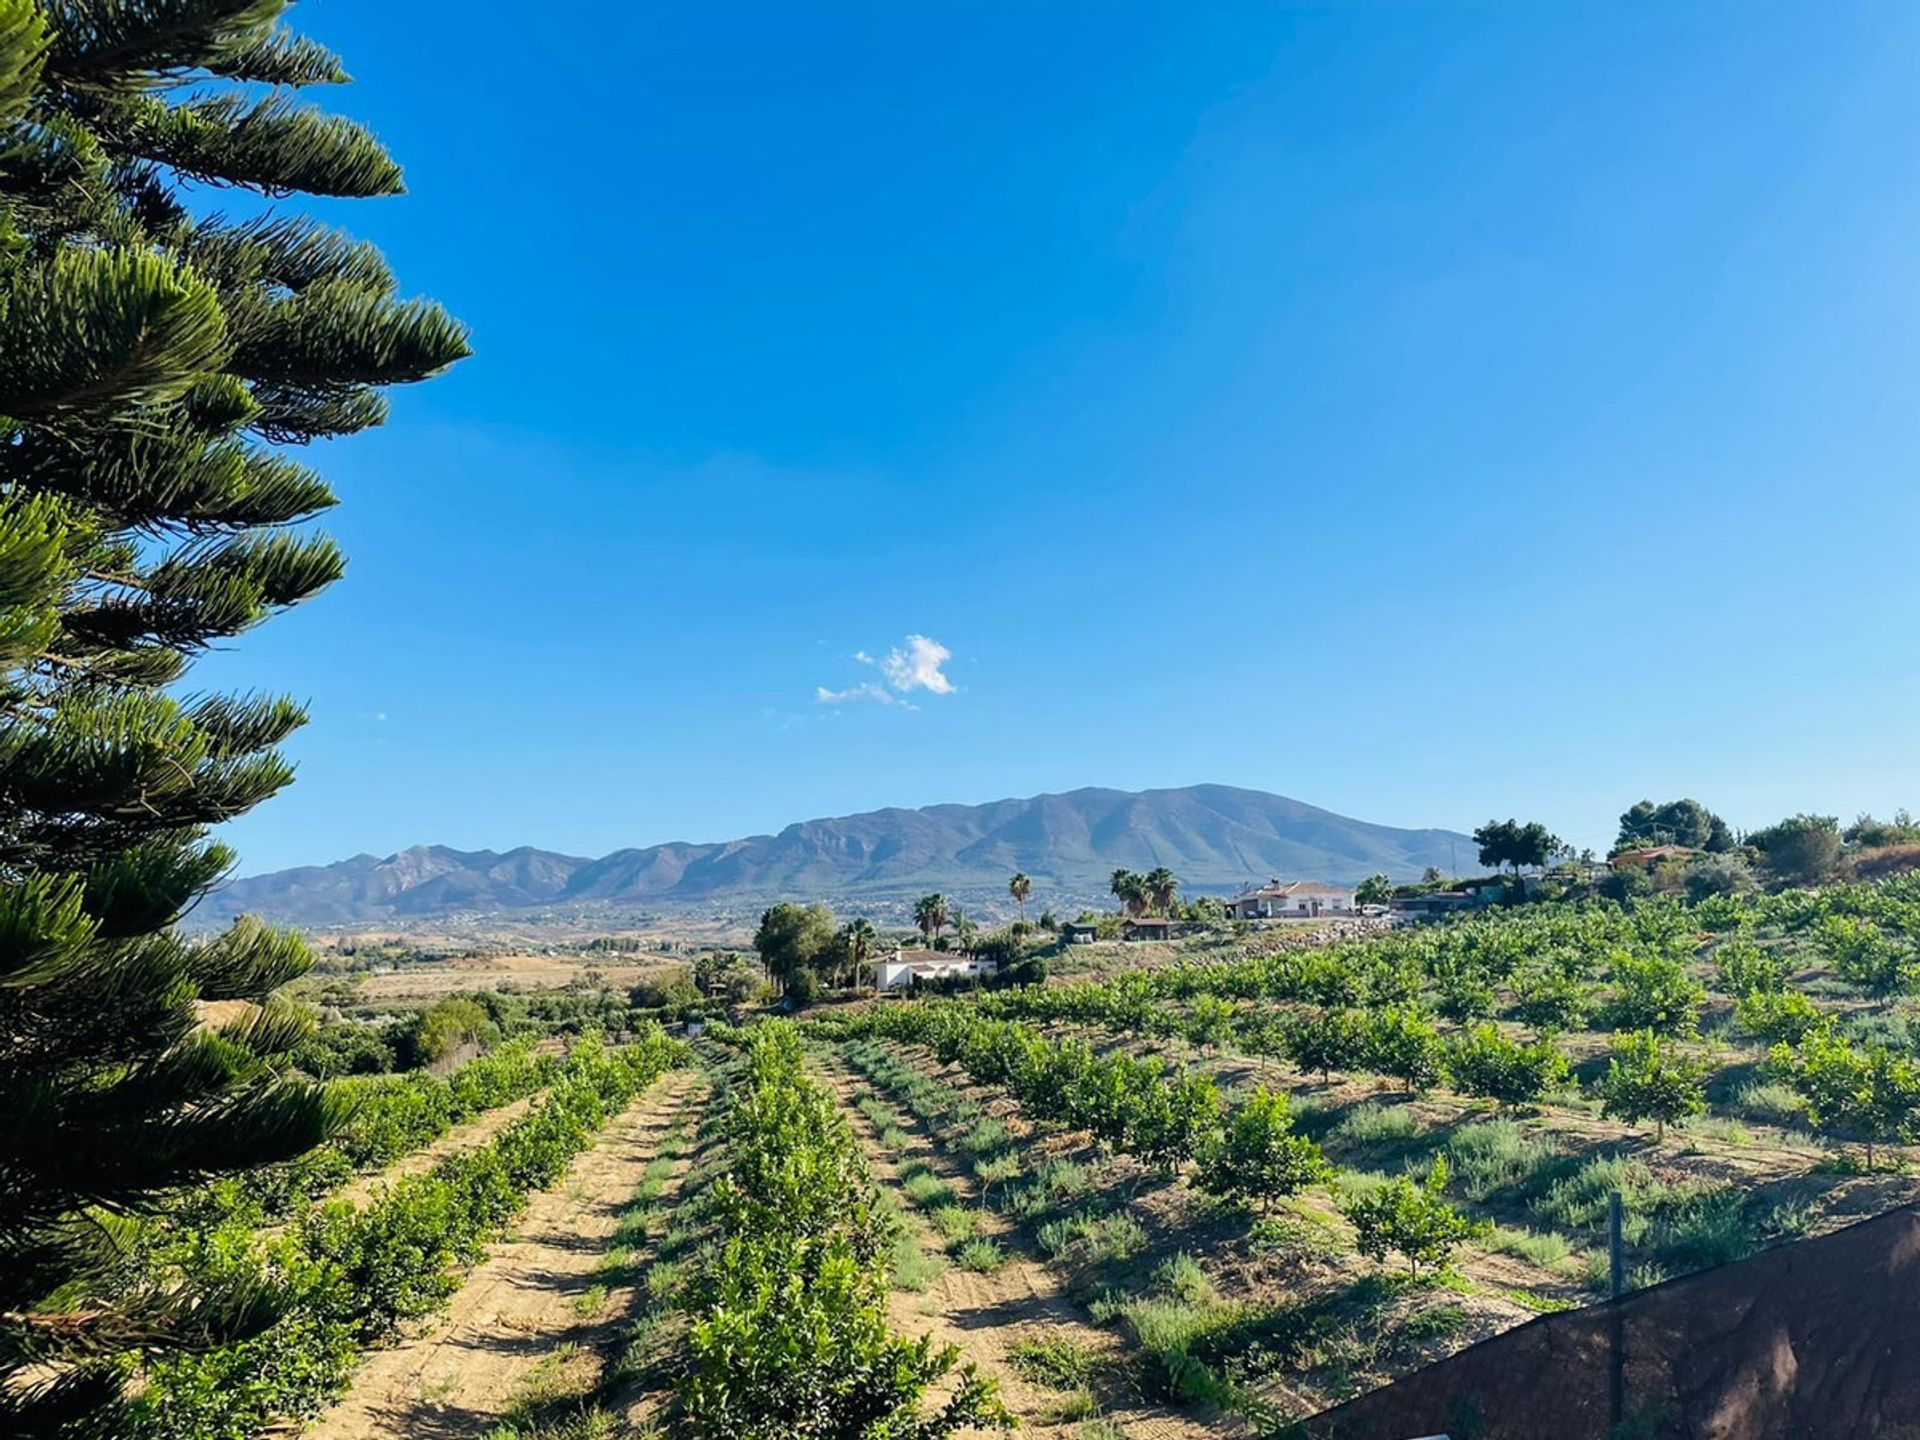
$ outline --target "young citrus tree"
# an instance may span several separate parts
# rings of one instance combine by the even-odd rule
[[[1273,1201],[1321,1182],[1332,1172],[1318,1146],[1309,1138],[1296,1134],[1288,1096],[1260,1088],[1229,1114],[1220,1135],[1203,1155],[1195,1182],[1204,1192],[1258,1205],[1262,1215],[1269,1213]]]
[[[1650,1029],[1614,1035],[1609,1069],[1599,1085],[1604,1115],[1634,1124],[1649,1118],[1655,1122],[1657,1139],[1663,1139],[1666,1125],[1705,1110],[1704,1086],[1708,1068],[1705,1062],[1687,1056]]]
[[[1450,1174],[1444,1157],[1437,1158],[1425,1181],[1417,1184],[1407,1175],[1399,1175],[1350,1203],[1344,1212],[1356,1228],[1359,1251],[1379,1263],[1392,1251],[1408,1259],[1410,1271],[1416,1278],[1423,1263],[1431,1268],[1443,1266],[1458,1243],[1471,1233],[1471,1224],[1443,1198]]]

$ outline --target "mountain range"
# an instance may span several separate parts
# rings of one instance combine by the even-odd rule
[[[716,843],[671,843],[618,851],[594,860],[521,846],[503,853],[421,845],[384,858],[370,855],[238,879],[208,898],[194,919],[208,923],[249,911],[289,924],[334,925],[495,912],[524,919],[542,910],[736,908],[781,899],[861,899],[883,909],[935,888],[967,903],[1005,902],[1007,876],[1020,869],[1032,877],[1035,905],[1079,905],[1104,896],[1114,868],[1171,868],[1189,892],[1226,892],[1273,877],[1352,883],[1375,871],[1405,880],[1433,865],[1449,871],[1476,851],[1468,836],[1441,829],[1410,830],[1371,824],[1269,793],[1216,785],[1133,792],[1093,788],[983,804],[896,808],[792,824],[778,833]]]

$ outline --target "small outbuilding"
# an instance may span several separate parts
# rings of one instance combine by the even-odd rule
[[[1069,945],[1092,944],[1098,940],[1098,926],[1092,923],[1071,922],[1061,926],[1060,933],[1065,943]]]
[[[1128,941],[1164,941],[1173,939],[1174,921],[1163,917],[1137,917],[1126,921],[1123,926],[1123,938]]]

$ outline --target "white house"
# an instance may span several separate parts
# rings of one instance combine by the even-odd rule
[[[1248,890],[1226,903],[1228,918],[1247,920],[1311,918],[1323,915],[1345,916],[1356,912],[1354,889],[1307,881],[1283,882],[1275,879],[1262,886]]]
[[[898,949],[890,959],[881,961],[877,968],[877,989],[882,992],[897,989],[910,989],[918,984],[940,980],[981,978],[997,972],[996,962],[969,958],[957,952]]]

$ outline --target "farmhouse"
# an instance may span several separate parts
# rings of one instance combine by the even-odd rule
[[[1169,940],[1173,938],[1173,921],[1163,917],[1141,917],[1127,920],[1123,927],[1123,938],[1129,941]]]
[[[1348,888],[1307,881],[1283,882],[1275,878],[1263,886],[1246,891],[1227,902],[1226,911],[1229,919],[1250,920],[1313,917],[1321,915],[1349,915],[1355,912],[1354,890]]]
[[[946,980],[978,978],[997,973],[996,962],[978,960],[956,952],[898,949],[890,959],[881,961],[877,968],[876,988],[881,991],[912,988],[923,983]]]

